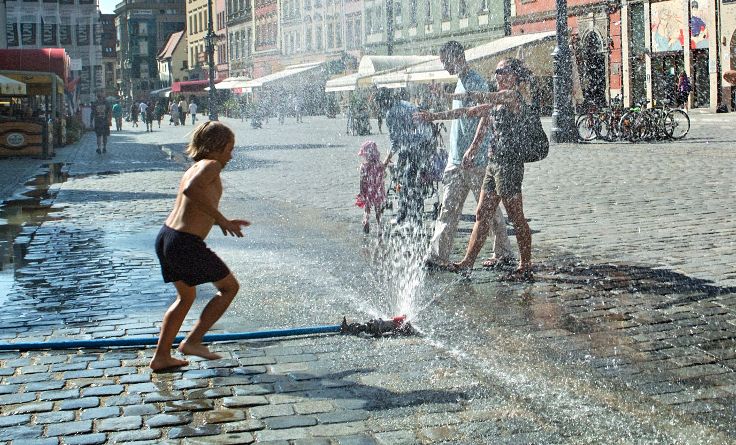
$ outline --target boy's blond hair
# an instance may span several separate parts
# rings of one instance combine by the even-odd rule
[[[210,154],[220,152],[225,149],[226,145],[235,140],[234,133],[228,127],[220,122],[214,121],[208,121],[199,125],[194,131],[190,142],[185,152],[192,160],[197,161],[208,158]]]

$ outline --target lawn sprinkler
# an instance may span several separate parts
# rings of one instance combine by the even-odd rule
[[[361,336],[371,336],[376,338],[388,336],[404,336],[419,335],[419,332],[407,320],[405,315],[400,315],[387,320],[380,319],[372,319],[365,323],[360,323],[354,322],[350,323],[344,318],[340,327],[341,334],[347,334]]]

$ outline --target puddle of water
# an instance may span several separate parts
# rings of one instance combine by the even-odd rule
[[[55,210],[51,208],[55,193],[50,189],[53,184],[65,182],[69,176],[62,163],[52,163],[45,166],[46,171],[25,183],[27,190],[4,202],[0,208],[0,298],[5,298],[13,284],[13,272],[23,264],[23,257],[37,227],[49,218],[49,214]]]

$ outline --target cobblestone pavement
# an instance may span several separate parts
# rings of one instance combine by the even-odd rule
[[[733,194],[734,151],[722,128],[734,128],[732,115],[695,115],[693,135],[683,142],[664,145],[593,144],[555,147],[548,160],[526,169],[527,212],[534,232],[538,274],[535,284],[497,283],[498,272],[478,270],[465,282],[443,273],[428,278],[429,293],[442,295],[421,314],[425,337],[375,341],[333,335],[217,344],[224,359],[194,362],[183,371],[151,375],[146,368],[152,348],[0,353],[0,443],[271,443],[276,444],[549,443],[732,443],[736,396],[734,228],[729,212]],[[27,225],[18,236],[25,254],[7,296],[1,295],[0,341],[42,341],[50,339],[156,336],[161,316],[173,296],[162,282],[149,245],[169,209],[182,168],[157,147],[163,142],[177,159],[190,127],[165,127],[159,132],[128,131],[113,136],[109,155],[95,156],[91,134],[78,147],[63,149],[57,157],[69,179],[50,188],[53,207],[42,225]],[[313,118],[304,126],[270,124],[258,132],[232,121],[241,150],[225,174],[225,213],[257,217],[248,254],[214,236],[212,243],[251,288],[273,290],[240,297],[233,314],[219,325],[219,330],[266,328],[354,312],[353,300],[333,300],[324,305],[306,303],[298,288],[316,286],[282,268],[269,270],[258,262],[277,262],[307,268],[304,251],[324,249],[324,256],[360,248],[359,215],[353,207],[359,138],[339,134],[342,122]],[[341,269],[332,258],[329,267],[306,269],[316,281],[345,278],[351,268]],[[473,205],[468,204],[456,248],[459,254],[466,241]],[[302,227],[328,219],[311,233]],[[280,235],[269,244],[259,233]],[[276,255],[285,245],[293,259]],[[386,147],[386,136],[376,135],[380,147]]]

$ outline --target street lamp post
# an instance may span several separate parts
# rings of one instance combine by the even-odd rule
[[[556,25],[557,45],[552,54],[554,61],[554,73],[553,77],[554,95],[554,101],[552,117],[552,128],[551,137],[552,141],[560,143],[577,142],[577,133],[574,120],[574,111],[572,105],[572,76],[571,63],[572,63],[567,34],[568,30],[567,21],[567,0],[556,0],[557,13],[556,18]]]
[[[205,37],[205,42],[209,67],[209,88],[208,101],[209,119],[213,121],[218,121],[218,115],[216,109],[216,103],[215,76],[214,47],[217,37],[213,30],[213,17],[212,0],[208,0],[208,26],[207,33]]]

